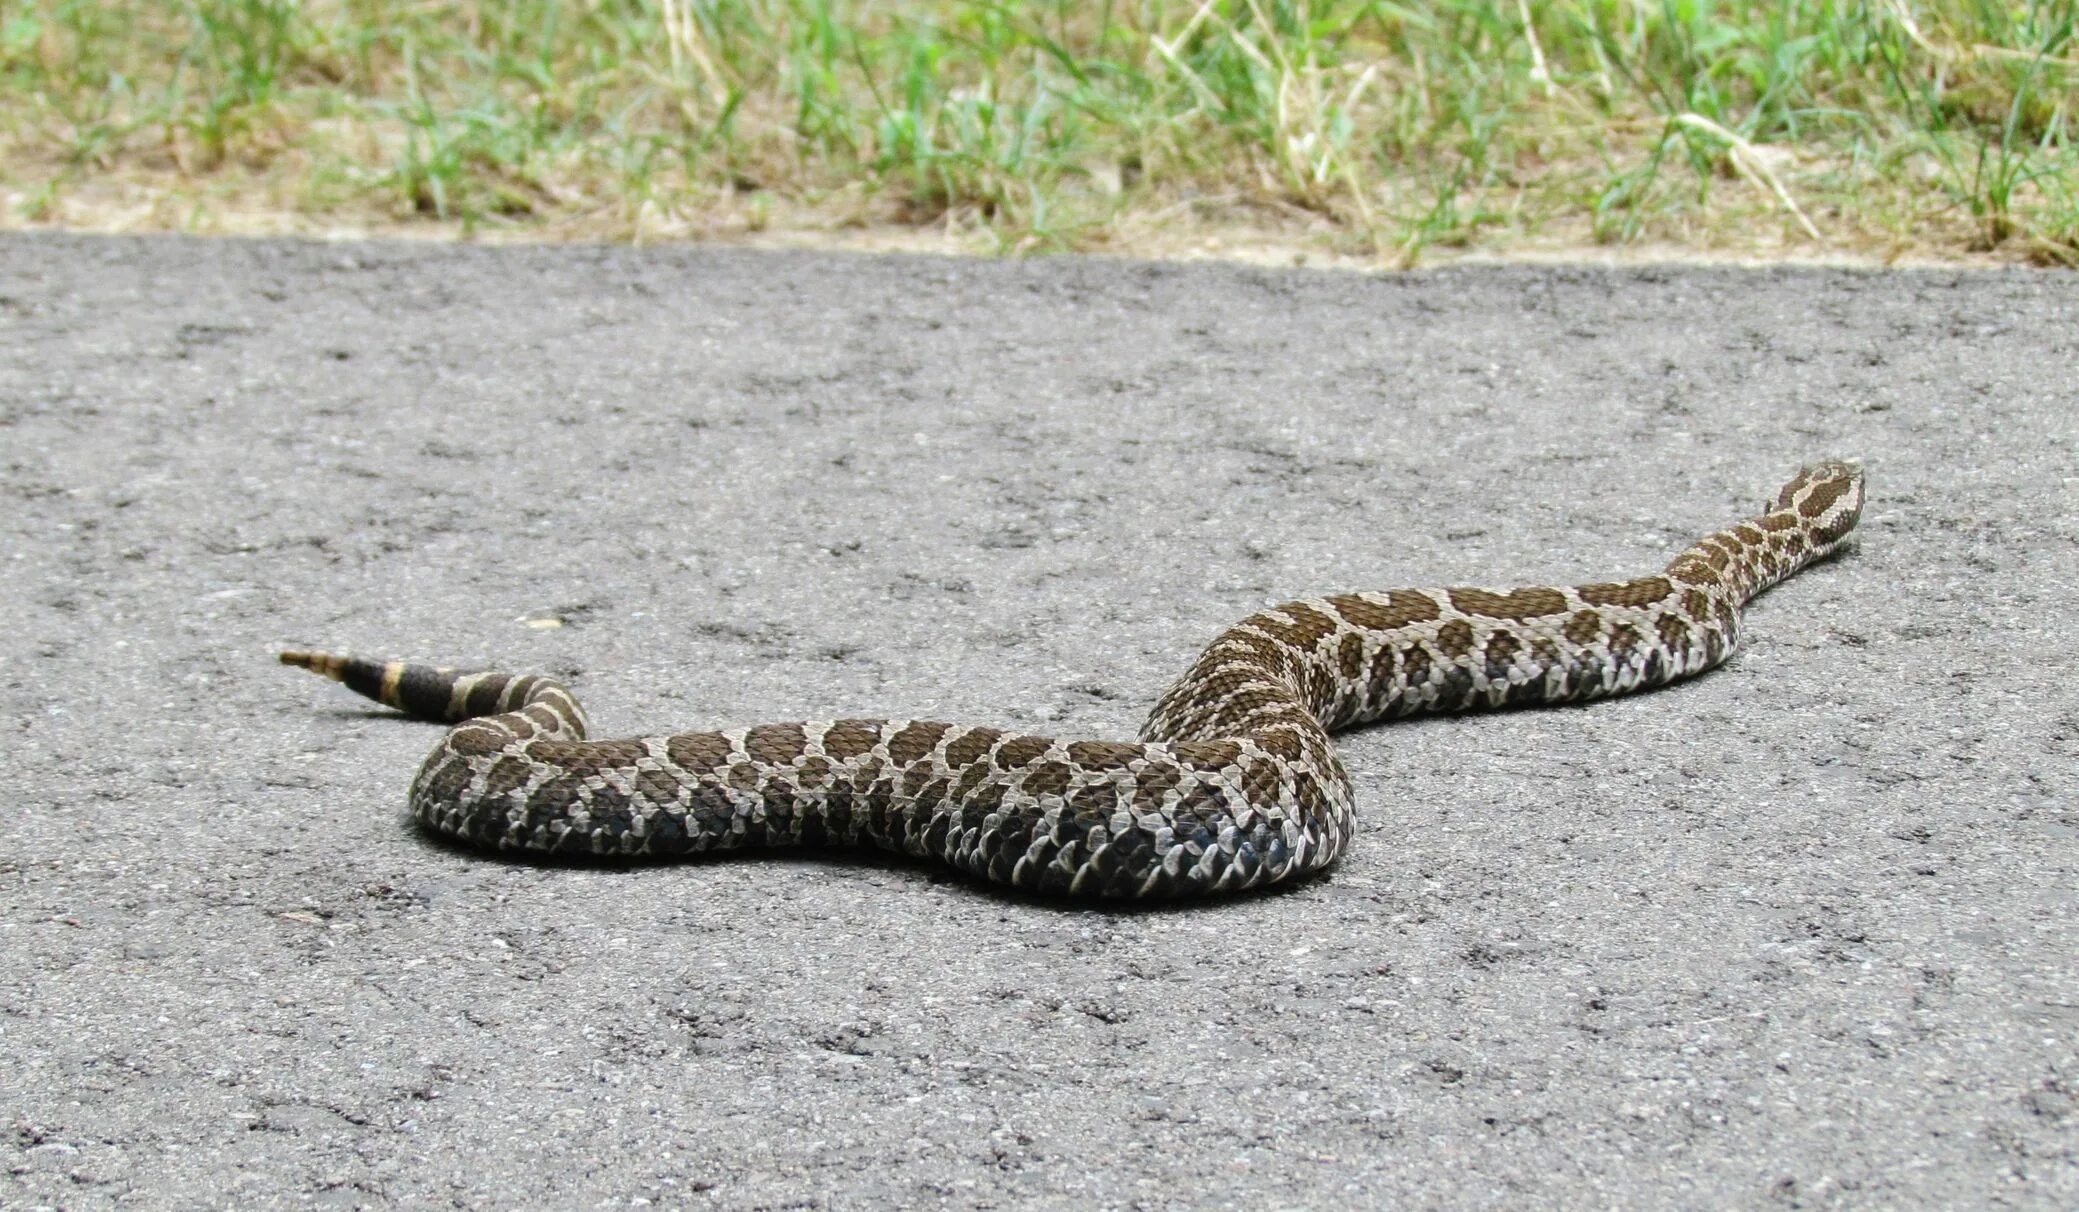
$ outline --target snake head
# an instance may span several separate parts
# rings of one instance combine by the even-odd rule
[[[1864,475],[1859,463],[1846,460],[1826,460],[1806,466],[1781,490],[1772,506],[1773,511],[1791,511],[1796,514],[1799,524],[1809,535],[1816,552],[1823,553],[1837,545],[1858,522],[1864,498]]]

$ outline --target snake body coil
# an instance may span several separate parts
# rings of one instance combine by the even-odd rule
[[[1570,587],[1399,590],[1302,600],[1258,612],[1219,635],[1156,704],[1136,742],[1049,739],[986,728],[901,719],[807,722],[621,740],[587,740],[584,711],[568,688],[544,676],[480,673],[306,651],[282,652],[281,662],[310,669],[414,717],[454,724],[420,770],[409,797],[423,827],[485,847],[543,852],[668,856],[752,846],[862,842],[943,861],[988,879],[1043,892],[1112,897],[1152,897],[1254,888],[1322,868],[1339,857],[1353,832],[1352,786],[1329,737],[1335,729],[1417,713],[1583,700],[1652,687],[1710,668],[1735,648],[1744,604],[1756,593],[1835,550],[1860,516],[1863,479],[1854,464],[1827,461],[1801,470],[1760,517],[1698,540],[1655,576]]]

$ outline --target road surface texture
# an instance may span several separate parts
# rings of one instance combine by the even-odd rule
[[[2079,278],[2046,273],[1471,269],[1382,276],[1064,259],[1016,263],[663,249],[349,245],[0,237],[5,849],[0,856],[0,1205],[877,1207],[2070,1206],[2079,1198],[2079,558]],[[1803,459],[1863,458],[1871,494],[1857,547],[1757,601],[1731,664],[1677,688],[1587,706],[1405,722],[1347,736],[1362,821],[1341,865],[1286,892],[1139,912],[1020,899],[902,858],[826,853],[618,869],[498,860],[428,840],[402,814],[405,786],[438,735],[273,660],[284,645],[565,673],[606,735],[849,715],[913,716],[1120,739],[1207,638],[1257,607],[1316,591],[1612,579],[1655,570],[1693,536],[1748,515]]]

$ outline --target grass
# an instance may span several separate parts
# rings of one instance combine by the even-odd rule
[[[848,3],[810,0],[0,0],[0,224],[219,231],[343,227],[620,239],[894,230],[987,250],[1163,250],[1179,241],[1256,239],[1409,265],[1441,248],[1493,251],[1648,244],[1692,252],[2016,259],[2079,265],[2079,54],[2074,0],[1885,0],[1704,3],[1700,0],[1319,0]]]

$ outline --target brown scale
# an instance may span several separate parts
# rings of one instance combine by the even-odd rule
[[[1574,587],[1458,588],[1335,595],[1258,612],[1214,640],[1155,705],[1137,741],[1043,738],[920,720],[782,723],[641,740],[587,740],[584,711],[565,687],[541,676],[475,673],[298,650],[281,657],[413,716],[455,725],[422,767],[410,795],[422,826],[490,848],[658,857],[746,846],[860,842],[942,859],[981,877],[1047,892],[1130,897],[1231,891],[1298,876],[1333,863],[1353,832],[1352,788],[1329,739],[1331,729],[1417,712],[1589,698],[1662,683],[1707,667],[1731,652],[1748,598],[1835,549],[1860,515],[1861,473],[1849,464],[1824,463],[1800,471],[1762,516],[1698,540],[1655,575]]]

